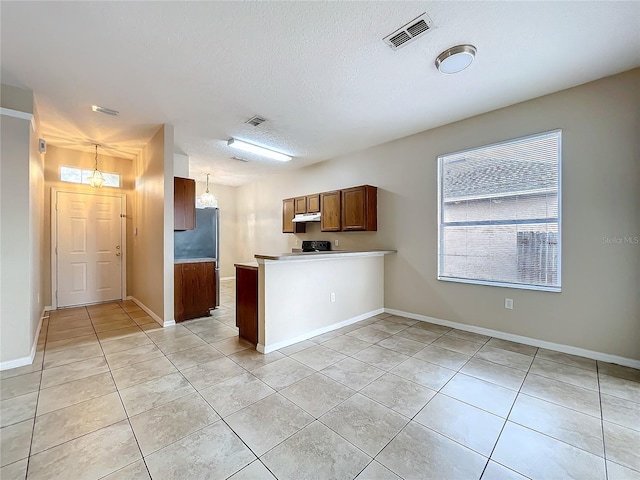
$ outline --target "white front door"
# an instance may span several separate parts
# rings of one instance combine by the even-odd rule
[[[122,299],[122,240],[121,213],[123,213],[123,200],[121,196],[116,196],[63,192],[58,191],[56,195],[57,233],[56,245],[57,249],[57,307],[64,307]]]

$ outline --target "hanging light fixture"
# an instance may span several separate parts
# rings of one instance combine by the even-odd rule
[[[95,165],[93,173],[91,177],[89,177],[89,183],[92,187],[97,188],[101,188],[103,185],[105,180],[103,175],[98,169],[98,154],[97,152],[99,144],[95,144]]]
[[[217,198],[209,192],[209,178],[210,174],[207,174],[206,187],[206,191],[199,197],[200,203],[203,208],[217,208],[218,204]]]

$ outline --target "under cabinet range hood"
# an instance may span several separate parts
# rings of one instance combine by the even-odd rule
[[[320,222],[320,218],[321,214],[318,212],[316,213],[298,214],[293,218],[293,222]]]

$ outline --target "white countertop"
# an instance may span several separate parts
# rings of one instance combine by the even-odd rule
[[[258,262],[267,260],[274,261],[290,261],[311,260],[330,259],[354,257],[373,256],[379,256],[398,252],[395,250],[368,250],[366,251],[337,251],[315,252],[301,252],[285,253],[272,255],[256,254],[255,257],[258,261]]]
[[[240,262],[234,264],[234,267],[241,268],[254,269],[258,269],[258,267],[259,267],[257,262]]]
[[[215,262],[216,260],[215,258],[211,257],[203,257],[201,258],[175,258],[174,260],[174,264],[195,263]]]

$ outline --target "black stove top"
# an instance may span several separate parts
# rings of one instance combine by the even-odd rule
[[[302,252],[312,252],[331,251],[331,241],[311,241],[307,240],[302,242]]]

